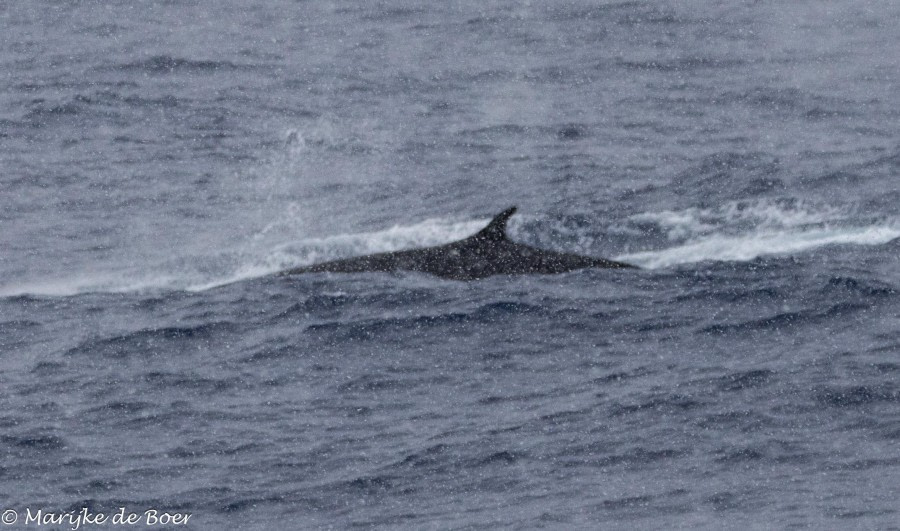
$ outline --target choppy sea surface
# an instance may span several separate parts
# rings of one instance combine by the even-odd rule
[[[411,529],[736,528],[886,529],[900,527],[900,76],[900,4],[890,1],[568,2],[228,1],[140,2],[121,1],[0,3],[0,510],[16,510],[20,529],[65,528],[24,523],[25,510],[109,512],[155,510],[192,514],[185,529],[407,528]],[[634,262],[640,271],[594,270],[456,282],[413,273],[273,277],[276,271],[334,258],[448,242],[469,235],[511,204],[519,206],[509,236],[532,246]]]

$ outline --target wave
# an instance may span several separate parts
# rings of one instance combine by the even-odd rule
[[[849,244],[860,245],[881,245],[900,237],[900,222],[884,218],[865,218],[852,211],[827,205],[816,205],[790,199],[730,202],[717,208],[693,208],[677,211],[663,211],[632,216],[624,227],[619,227],[620,232],[635,234],[653,232],[664,235],[668,241],[676,243],[667,247],[620,254],[614,259],[633,263],[651,269],[705,261],[747,261],[768,255],[792,255],[831,245]]]
[[[248,66],[236,64],[228,61],[196,60],[166,55],[157,55],[142,60],[118,65],[116,68],[123,70],[139,70],[159,74],[180,71],[205,72],[214,72],[222,70],[233,70],[241,68],[248,68]]]
[[[828,228],[793,231],[783,231],[763,232],[738,236],[711,236],[666,249],[623,254],[614,258],[618,260],[633,263],[642,267],[652,269],[705,261],[749,261],[765,255],[789,255],[829,245],[844,244],[869,245],[879,245],[900,237],[900,229],[888,226],[871,226],[867,227]]]
[[[280,234],[283,224],[291,225],[290,220],[273,223],[265,227],[246,241],[242,247],[212,255],[174,258],[170,261],[142,268],[124,267],[118,270],[102,271],[60,279],[48,279],[12,284],[0,285],[0,297],[13,297],[25,295],[44,296],[71,296],[88,293],[119,293],[179,290],[184,291],[203,291],[241,281],[263,277],[287,269],[355,255],[394,251],[412,247],[438,245],[466,237],[483,227],[490,220],[486,218],[468,221],[455,221],[443,219],[430,219],[408,226],[398,225],[379,231],[335,235],[318,238],[309,238],[260,250],[256,239],[263,239],[269,233]]]

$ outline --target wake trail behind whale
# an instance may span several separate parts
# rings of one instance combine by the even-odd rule
[[[709,261],[750,261],[762,256],[798,254],[831,245],[881,245],[900,237],[900,223],[896,220],[884,217],[861,216],[852,209],[806,203],[798,200],[784,199],[729,202],[718,207],[642,213],[629,218],[625,231],[638,234],[649,231],[664,234],[667,240],[646,250],[630,251],[617,255],[614,259],[633,263],[644,268],[653,269]]]
[[[830,228],[812,229],[800,231],[768,231],[737,236],[714,235],[690,241],[678,246],[657,250],[623,254],[616,256],[615,260],[629,262],[644,268],[653,269],[706,261],[749,261],[765,255],[790,255],[807,251],[829,245],[846,244],[865,245],[880,245],[900,237],[900,229],[888,226],[871,226],[865,227]]]

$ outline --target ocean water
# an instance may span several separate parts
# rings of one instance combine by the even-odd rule
[[[152,510],[192,515],[179,529],[296,529],[319,528],[499,529],[734,528],[888,529],[900,527],[900,185],[900,4],[891,1],[601,2],[424,2],[194,1],[144,3],[86,1],[0,3],[0,511],[16,511],[15,529],[70,529],[66,523],[28,523],[26,513],[133,512]],[[593,270],[455,282],[413,273],[274,277],[277,271],[329,259],[447,242],[469,235],[511,204],[519,206],[509,236],[533,246],[634,262],[641,270]]]

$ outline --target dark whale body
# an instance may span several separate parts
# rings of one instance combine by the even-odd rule
[[[516,211],[516,207],[512,207],[499,214],[483,229],[474,235],[458,241],[438,246],[394,252],[382,253],[332,261],[284,271],[279,275],[292,275],[305,273],[326,272],[354,273],[361,272],[392,272],[401,270],[422,272],[453,280],[473,280],[495,275],[553,274],[586,268],[633,268],[637,266],[609,260],[544,250],[513,242],[506,237],[506,223]]]

